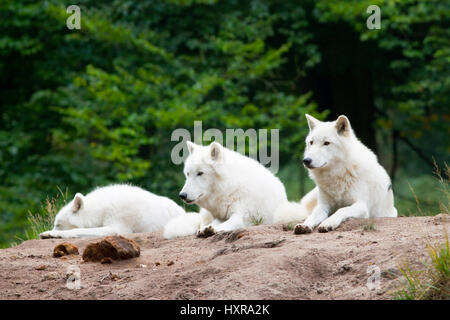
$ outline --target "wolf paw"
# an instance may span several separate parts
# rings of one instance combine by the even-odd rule
[[[320,233],[326,233],[333,230],[334,229],[330,226],[327,227],[323,226],[319,226],[318,231]]]
[[[211,236],[215,234],[216,232],[212,226],[208,226],[204,228],[199,230],[197,233],[197,237],[206,238]]]
[[[294,234],[305,234],[313,232],[311,231],[313,230],[309,227],[305,225],[301,224],[297,224],[295,227],[294,232]]]
[[[47,239],[58,238],[62,238],[61,236],[56,233],[52,231],[48,231],[44,232],[39,235],[40,239]]]
[[[339,220],[336,220],[334,216],[331,216],[331,217],[327,219],[320,224],[318,228],[318,232],[325,233],[334,230],[339,226],[340,222]]]

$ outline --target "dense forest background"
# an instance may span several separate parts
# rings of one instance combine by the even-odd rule
[[[78,0],[74,3],[52,0],[1,0],[0,9],[0,246],[8,246],[26,233],[30,213],[44,212],[47,198],[61,205],[77,192],[87,193],[95,187],[113,182],[131,182],[178,201],[177,194],[183,183],[182,166],[170,162],[170,151],[176,143],[169,140],[175,128],[193,129],[193,120],[203,120],[203,128],[280,128],[280,177],[285,184],[290,200],[298,199],[313,186],[300,162],[307,127],[304,114],[309,113],[323,119],[334,119],[340,114],[348,115],[359,138],[375,151],[393,179],[396,205],[401,215],[417,214],[417,199],[424,215],[440,213],[439,202],[442,198],[438,179],[433,176],[434,162],[442,169],[449,160],[450,106],[450,7],[447,1],[348,0],[344,1],[312,0],[165,0]],[[81,30],[70,30],[66,27],[67,7],[75,3],[81,8]],[[374,4],[381,8],[381,30],[369,30],[366,25],[368,6]]]

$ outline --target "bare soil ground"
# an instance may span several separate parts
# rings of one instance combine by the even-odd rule
[[[442,214],[434,217],[407,217],[348,221],[332,232],[294,235],[292,231],[284,231],[281,225],[261,225],[230,233],[220,233],[205,239],[193,236],[165,241],[161,232],[128,236],[139,243],[141,250],[141,257],[105,264],[82,261],[81,254],[88,243],[100,239],[68,239],[80,249],[80,255],[53,258],[53,247],[67,240],[55,239],[27,241],[16,247],[0,250],[0,299],[391,299],[393,290],[397,289],[402,277],[398,270],[398,265],[407,260],[418,267],[428,260],[426,244],[443,242],[450,223],[447,215]],[[69,289],[66,284],[66,274],[75,264],[80,270],[81,289]],[[370,265],[380,267],[381,275],[378,289],[368,290],[367,281],[371,274],[367,272]]]

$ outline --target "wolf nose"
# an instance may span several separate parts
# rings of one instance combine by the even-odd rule
[[[311,164],[312,160],[312,159],[308,157],[303,159],[303,163],[307,166],[309,166]]]
[[[187,198],[187,193],[185,192],[181,192],[179,195],[179,196],[182,200],[186,200]]]

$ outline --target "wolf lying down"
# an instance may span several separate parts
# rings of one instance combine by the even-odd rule
[[[182,200],[190,205],[194,203],[201,207],[200,214],[192,213],[177,217],[168,223],[164,232],[166,239],[198,233],[197,236],[206,237],[213,234],[217,231],[229,231],[250,226],[256,223],[272,224],[279,221],[275,214],[276,210],[280,205],[288,203],[285,189],[281,181],[266,168],[255,160],[228,149],[215,142],[207,146],[201,146],[188,142],[189,155],[185,162],[184,171],[186,182],[179,195]]]
[[[314,227],[319,226],[318,231],[325,232],[335,229],[344,221],[353,218],[386,217],[397,217],[397,211],[394,206],[393,192],[390,179],[384,168],[378,163],[376,155],[356,138],[347,117],[339,116],[337,120],[332,122],[322,122],[306,114],[307,121],[310,131],[306,139],[306,146],[303,163],[308,170],[311,178],[317,186],[300,201],[301,210],[307,210],[308,217],[302,224],[298,224],[295,228],[295,234],[311,233]]]
[[[297,222],[294,233],[299,234],[310,233],[318,225],[318,232],[327,232],[335,229],[344,221],[351,218],[396,217],[397,211],[394,206],[393,193],[389,176],[377,160],[376,155],[356,138],[347,117],[341,115],[336,121],[322,122],[306,114],[310,131],[306,139],[306,146],[303,163],[317,186],[298,202],[288,202],[284,186],[269,170],[256,161],[226,148],[215,142],[205,147],[188,142],[189,155],[185,162],[184,171],[186,182],[179,195],[185,203],[196,204],[201,208],[200,213],[187,213],[173,201],[136,187],[125,185],[115,185],[97,189],[86,196],[79,194],[57,214],[53,230],[42,233],[40,238],[101,236],[153,231],[164,228],[164,237],[168,239],[195,234],[200,237],[207,237],[219,231],[229,231],[261,223],[265,224]]]
[[[53,230],[47,231],[40,234],[40,238],[58,238],[99,237],[118,234],[123,235],[134,233],[151,232],[162,229],[169,220],[186,212],[173,201],[165,197],[159,196],[137,187],[123,184],[124,185],[112,185],[96,189],[85,196],[79,193],[75,195],[74,199],[62,208],[55,217]]]
[[[322,122],[306,114],[310,131],[306,139],[306,147],[303,163],[317,186],[298,203],[288,202],[282,183],[259,163],[214,143],[207,147],[199,146],[188,142],[190,154],[186,161],[184,170],[186,182],[179,196],[187,203],[197,203],[201,208],[200,214],[189,214],[172,219],[165,228],[164,237],[169,238],[197,233],[198,236],[208,236],[217,231],[227,231],[252,225],[256,221],[260,223],[304,222],[295,226],[295,234],[310,233],[317,225],[319,232],[326,232],[335,229],[344,221],[351,218],[388,217],[397,217],[397,211],[394,207],[392,189],[390,179],[383,167],[379,164],[375,155],[356,138],[347,117],[341,116],[334,122]]]

